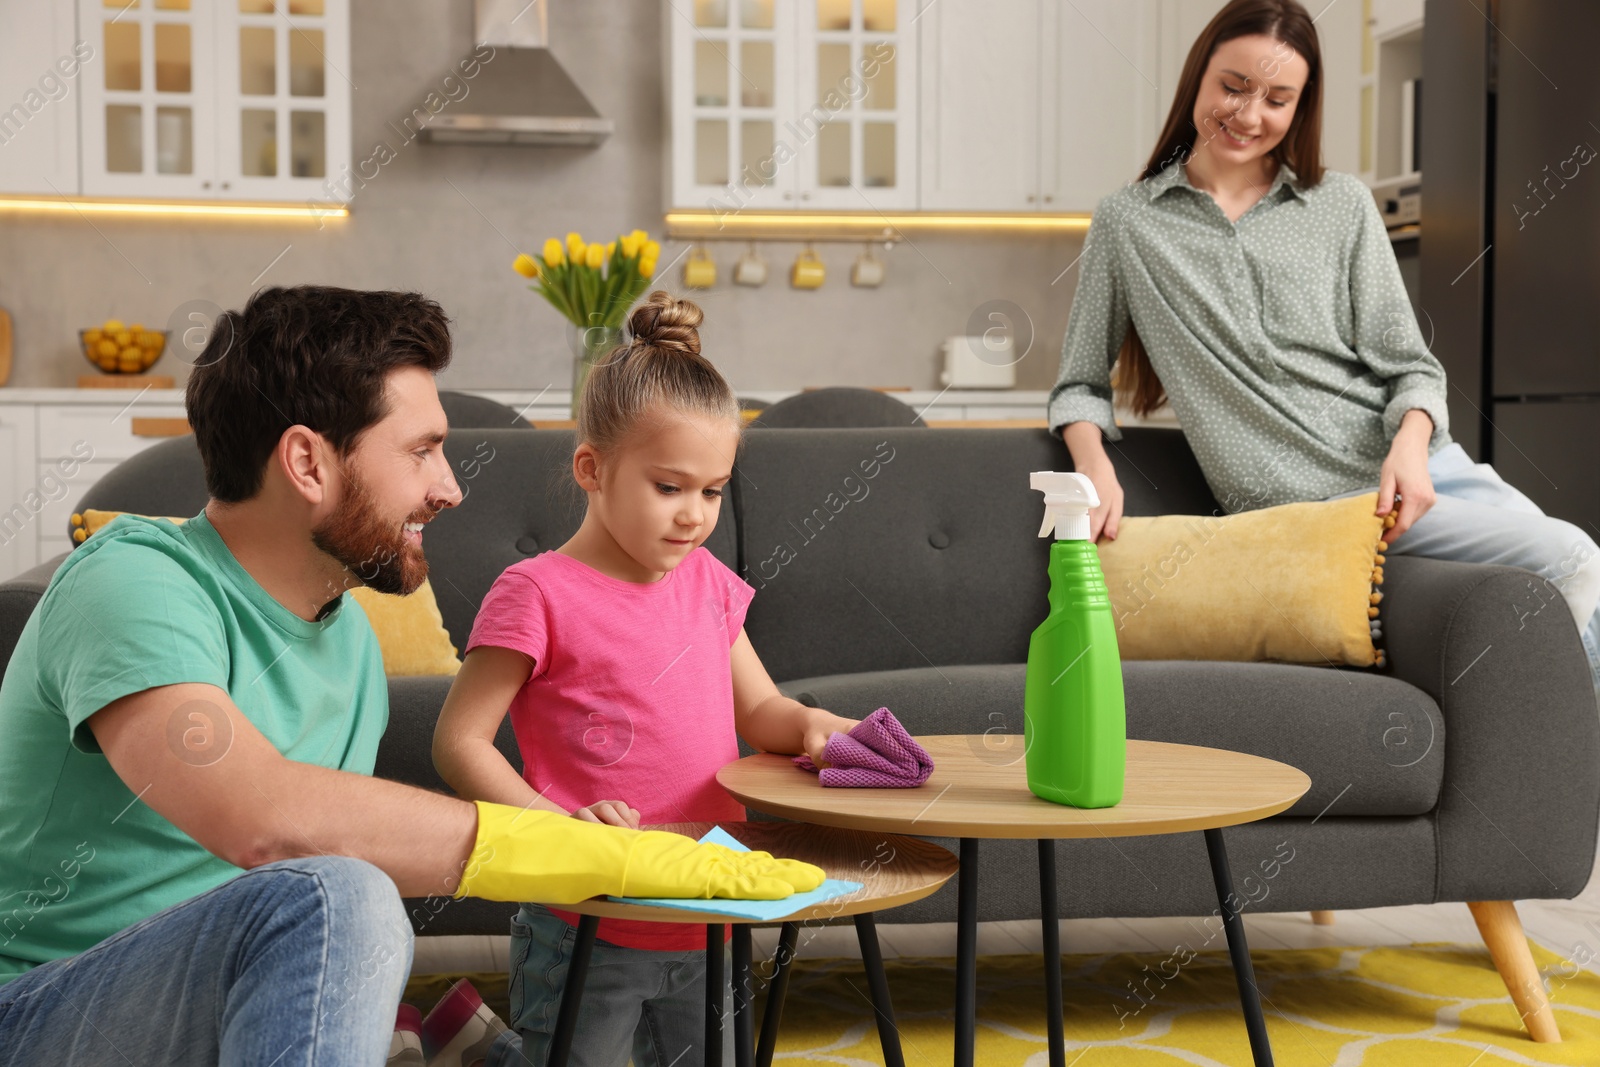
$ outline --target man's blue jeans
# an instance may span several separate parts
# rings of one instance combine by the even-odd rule
[[[0,1067],[50,1063],[63,1067],[160,1064],[164,1067],[373,1067],[385,1061],[412,959],[413,937],[397,888],[387,874],[366,861],[341,856],[321,856],[266,864],[138,922],[77,955],[45,963],[0,987]]]
[[[1436,494],[1436,504],[1386,550],[1397,554],[1456,561],[1499,564],[1529,570],[1550,581],[1560,591],[1578,629],[1600,698],[1600,550],[1591,536],[1575,524],[1547,516],[1522,493],[1504,481],[1490,464],[1475,463],[1458,443],[1449,444],[1429,458],[1429,472]],[[1531,590],[1526,604],[1508,605],[1506,610],[1531,613],[1564,608]],[[1377,485],[1338,496],[1377,491]]]

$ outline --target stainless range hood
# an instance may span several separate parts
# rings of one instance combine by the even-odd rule
[[[480,62],[480,72],[463,101],[435,114],[419,135],[433,143],[569,146],[595,146],[613,132],[613,122],[601,116],[548,49],[547,0],[475,0],[475,41],[494,47],[493,59]]]

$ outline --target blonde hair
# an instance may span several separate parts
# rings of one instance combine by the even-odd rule
[[[730,387],[711,362],[702,355],[698,327],[703,320],[702,310],[692,301],[676,299],[664,290],[655,290],[629,317],[630,340],[613,348],[592,370],[581,395],[576,424],[576,442],[587,443],[601,453],[612,452],[666,410],[726,419],[742,431],[739,404]]]

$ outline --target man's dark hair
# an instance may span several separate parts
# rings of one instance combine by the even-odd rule
[[[186,385],[186,409],[203,461],[208,493],[221,503],[238,503],[256,496],[263,483],[265,465],[285,430],[298,423],[324,436],[341,457],[348,456],[364,431],[387,415],[384,393],[386,374],[399,367],[420,366],[435,374],[448,365],[452,354],[448,320],[438,304],[416,293],[301,286],[260,290],[242,309],[220,315]]]

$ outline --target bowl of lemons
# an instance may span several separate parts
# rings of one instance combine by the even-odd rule
[[[151,330],[139,323],[125,324],[119,319],[108,319],[99,326],[79,331],[82,349],[87,359],[100,370],[109,373],[140,373],[150,368],[162,355],[167,341],[167,331]]]

